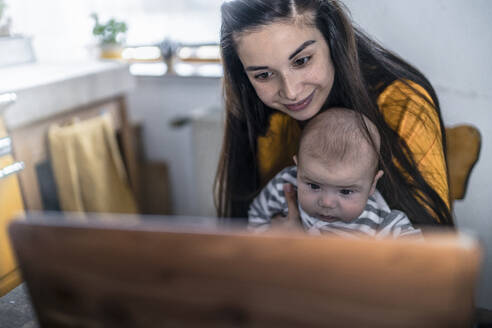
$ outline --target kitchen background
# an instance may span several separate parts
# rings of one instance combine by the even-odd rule
[[[477,300],[479,306],[492,309],[492,221],[488,204],[492,183],[492,153],[490,149],[492,142],[492,66],[490,62],[492,51],[492,2],[488,0],[425,0],[403,1],[381,0],[369,2],[365,0],[345,0],[346,4],[358,24],[382,43],[401,55],[423,71],[434,85],[440,100],[445,124],[469,123],[479,128],[482,135],[482,148],[479,161],[473,171],[465,199],[455,203],[455,213],[459,228],[478,235],[482,240],[486,254]],[[135,82],[134,87],[128,94],[128,108],[131,120],[142,124],[145,155],[151,160],[167,162],[169,169],[173,213],[180,215],[212,215],[210,182],[214,173],[217,153],[220,145],[220,113],[221,104],[220,65],[211,61],[210,65],[198,69],[186,66],[176,67],[177,74],[165,74],[167,68],[157,63],[139,63],[131,68]],[[89,16],[96,11],[102,20],[114,17],[128,24],[127,45],[134,46],[142,45],[171,46],[178,42],[185,44],[212,44],[218,42],[220,23],[220,0],[184,0],[176,1],[140,0],[99,0],[48,0],[42,1],[15,0],[7,2],[13,31],[32,37],[38,63],[77,63],[96,56],[96,41],[91,33],[94,22]],[[172,122],[185,122],[188,115],[192,123],[173,126]]]

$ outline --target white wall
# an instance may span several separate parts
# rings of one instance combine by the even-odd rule
[[[197,197],[196,184],[196,179],[201,179],[201,175],[197,175],[195,168],[202,159],[193,157],[195,152],[193,148],[193,136],[190,124],[177,128],[170,127],[170,123],[174,118],[186,116],[200,108],[220,107],[222,102],[220,82],[220,78],[192,77],[165,76],[161,77],[137,77],[137,86],[135,90],[128,98],[131,119],[142,123],[144,144],[146,155],[149,160],[162,161],[168,163],[169,169],[173,207],[174,215],[196,215],[201,214],[200,201]],[[212,196],[212,184],[208,191]],[[207,157],[204,161],[211,160]],[[212,140],[216,144],[218,140]]]
[[[492,120],[492,0],[414,0],[410,1],[380,0],[376,1],[358,0],[344,0],[354,20],[369,34],[419,68],[432,82],[439,97],[444,121],[447,126],[459,123],[471,123],[480,129],[482,136],[482,148],[479,161],[472,172],[465,200],[455,202],[455,212],[460,229],[469,230],[477,234],[483,242],[486,256],[478,294],[478,305],[492,310],[492,220],[489,199],[492,188]]]

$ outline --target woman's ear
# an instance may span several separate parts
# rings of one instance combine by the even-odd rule
[[[370,190],[369,195],[371,195],[375,192],[377,183],[380,178],[384,175],[384,172],[382,170],[378,170],[374,177],[372,185]]]
[[[295,154],[293,157],[293,160],[297,167],[298,164],[297,157]]]

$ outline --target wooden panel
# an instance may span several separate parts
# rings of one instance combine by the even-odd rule
[[[462,243],[454,237],[429,237],[427,241],[399,241],[349,240],[308,236],[240,235],[171,231],[161,231],[157,225],[136,229],[103,227],[95,229],[67,224],[56,226],[17,223],[11,231],[39,318],[46,327],[81,326],[90,322],[92,326],[115,327],[381,327],[464,327],[471,325],[473,310],[473,292],[479,265],[480,253],[476,243]]]
[[[136,148],[137,148],[135,135],[127,113],[126,101],[124,97],[120,97],[116,99],[119,107],[119,124],[122,141],[123,154],[122,155],[125,161],[127,171],[130,185],[137,199],[140,192],[140,176],[138,162],[138,157],[136,153]]]
[[[7,227],[16,215],[23,214],[23,205],[17,175],[13,174],[0,179],[0,296],[5,294],[20,283],[21,279],[17,264],[14,258],[7,233]],[[11,155],[0,156],[0,168],[3,168],[15,162]],[[0,138],[7,136],[7,134],[1,117],[0,120]]]
[[[169,170],[167,164],[163,162],[146,162],[141,165],[142,171],[142,177],[139,204],[140,202],[140,209],[142,214],[151,214],[170,215],[172,212],[172,207],[170,185]]]

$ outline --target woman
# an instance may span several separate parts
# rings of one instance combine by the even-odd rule
[[[352,25],[341,3],[335,0],[233,0],[222,4],[221,46],[224,71],[224,92],[226,112],[226,123],[223,147],[215,183],[218,212],[219,217],[246,217],[249,204],[265,183],[285,166],[291,165],[303,124],[323,109],[337,106],[350,108],[369,117],[379,129],[381,137],[380,164],[385,173],[378,186],[390,207],[404,211],[415,225],[452,224],[445,157],[445,136],[437,97],[429,81],[416,69],[378,44]]]

